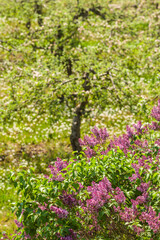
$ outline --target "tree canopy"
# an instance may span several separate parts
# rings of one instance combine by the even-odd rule
[[[158,79],[159,69],[159,52],[158,48],[159,44],[158,15],[159,7],[158,3],[150,1],[144,1],[139,4],[134,4],[130,2],[104,1],[48,1],[44,0],[40,1],[36,0],[25,1],[21,1],[4,1],[0,9],[3,19],[0,30],[1,32],[0,47],[1,59],[0,67],[3,72],[1,76],[7,89],[10,94],[1,99],[2,106],[1,111],[2,121],[5,122],[13,116],[17,122],[22,120],[26,115],[39,114],[49,114],[49,122],[54,122],[60,119],[68,118],[72,119],[71,139],[72,147],[74,151],[81,149],[78,143],[78,139],[80,136],[80,128],[82,116],[90,116],[93,111],[98,112],[102,111],[107,107],[120,107],[129,106],[132,112],[139,99],[148,98],[148,92],[152,87],[152,96],[157,96],[159,87]]]

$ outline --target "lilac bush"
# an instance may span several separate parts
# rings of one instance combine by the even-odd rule
[[[160,121],[160,98],[158,101],[158,106],[155,106],[153,107],[151,115],[158,121]]]
[[[83,154],[69,160],[62,160],[58,158],[54,165],[49,167],[51,174],[46,176],[37,178],[33,172],[13,173],[12,180],[17,186],[22,195],[22,202],[17,204],[16,212],[17,218],[16,222],[17,226],[17,232],[10,238],[15,240],[30,239],[64,239],[68,240],[81,239],[137,239],[156,240],[160,239],[160,138],[159,134],[160,126],[160,99],[158,105],[153,108],[151,115],[157,121],[143,125],[140,121],[131,127],[126,126],[126,133],[118,137],[115,136],[110,139],[106,129],[93,128],[91,136],[85,136],[84,139],[80,139],[80,143],[84,150]]]

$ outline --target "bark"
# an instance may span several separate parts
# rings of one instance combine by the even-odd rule
[[[82,102],[81,102],[79,106],[77,106],[75,112],[75,117],[74,115],[72,123],[70,139],[73,151],[75,151],[79,153],[81,151],[81,147],[79,143],[80,133],[81,120],[83,113],[84,115],[86,105],[88,101],[87,100]]]
[[[70,58],[66,59],[66,68],[68,76],[70,76],[72,73],[72,62]]]
[[[42,11],[42,4],[40,3],[36,0],[35,1],[35,11],[38,15],[38,22],[39,26],[42,26],[43,24]]]
[[[64,47],[62,41],[61,41],[64,36],[64,34],[60,24],[57,26],[57,30],[56,39],[58,40],[57,47],[55,54],[55,56],[61,57],[63,54]]]
[[[76,151],[78,153],[82,150],[80,145],[79,143],[80,133],[81,121],[83,114],[84,116],[86,106],[88,103],[88,95],[86,94],[84,101],[83,101],[77,106],[75,110],[75,114],[73,118],[72,124],[71,131],[70,139],[73,151]],[[83,84],[83,87],[85,91],[89,91],[91,88],[89,76],[89,73],[85,73],[83,79],[85,80]],[[91,70],[89,71],[93,73],[93,70]]]

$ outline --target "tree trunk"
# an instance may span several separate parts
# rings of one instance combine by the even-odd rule
[[[72,124],[71,131],[70,139],[73,151],[76,151],[78,154],[81,150],[81,147],[79,143],[80,133],[81,121],[83,114],[84,116],[86,106],[88,102],[88,94],[86,94],[85,99],[85,100],[80,103],[76,108],[75,110],[75,114],[73,118]],[[83,84],[83,89],[84,87],[85,92],[89,91],[91,88],[89,76],[89,72],[87,72],[86,74],[85,72],[83,79],[85,80]],[[90,72],[95,73],[93,70],[90,70]]]
[[[39,26],[42,26],[43,24],[42,11],[42,5],[39,1],[38,3],[38,0],[35,0],[35,8],[34,6],[35,10],[34,8],[35,11],[38,15],[38,22]]]
[[[84,113],[86,104],[87,104],[87,98],[86,101],[81,102],[79,106],[77,106],[75,112],[75,117],[74,115],[72,123],[70,139],[73,151],[75,151],[79,153],[81,151],[81,147],[79,143],[80,134],[81,118]]]

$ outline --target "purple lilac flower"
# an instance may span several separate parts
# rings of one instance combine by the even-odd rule
[[[132,208],[129,208],[125,207],[124,212],[120,211],[120,216],[123,221],[128,222],[129,222],[135,219],[135,217],[136,217]]]
[[[53,206],[52,207],[51,205],[50,210],[56,213],[59,218],[67,218],[68,214],[69,214],[67,210]]]
[[[77,239],[77,234],[72,230],[74,229],[69,229],[70,235],[69,236],[61,237],[59,238],[62,240],[73,240]]]
[[[152,122],[152,124],[148,124],[148,127],[153,130],[159,130],[160,128],[159,124],[156,122]]]
[[[147,192],[146,194],[144,193],[143,192],[142,196],[138,196],[136,199],[136,202],[137,200],[138,204],[141,204],[146,203],[148,196]]]
[[[83,146],[93,147],[99,143],[98,141],[92,133],[90,137],[88,135],[84,136],[84,140],[80,139],[79,140],[80,145]]]
[[[132,177],[127,178],[132,182],[138,179],[141,179],[141,177],[139,173],[135,174],[133,174]]]
[[[136,200],[131,199],[132,206],[133,212],[135,216],[138,214],[137,207],[138,204],[139,206],[139,202]]]
[[[61,201],[62,199],[63,204],[68,205],[66,206],[72,207],[77,204],[77,201],[73,194],[68,194],[65,192],[64,191],[62,196],[60,196]]]
[[[118,186],[115,190],[116,194],[114,197],[118,204],[119,203],[124,203],[126,199],[125,195],[124,194]]]
[[[58,181],[63,181],[64,179],[60,173],[63,172],[62,170],[67,167],[69,163],[66,161],[62,160],[59,158],[58,157],[56,162],[55,160],[55,166],[49,165],[48,167],[50,168],[51,172],[51,173],[53,176],[51,179],[49,176],[45,175],[45,178],[49,179],[49,181],[55,180]]]
[[[81,146],[93,147],[97,145],[97,144],[101,144],[104,143],[109,136],[108,132],[107,132],[106,128],[102,129],[98,129],[97,127],[93,127],[95,128],[91,129],[91,131],[93,134],[92,133],[90,137],[86,135],[83,140],[81,139],[79,139],[79,142]]]
[[[149,157],[143,156],[142,157],[138,159],[139,168],[140,167],[145,166],[147,160],[149,160]]]
[[[28,239],[31,239],[31,237],[28,233],[27,235],[25,231],[24,234],[26,240]]]
[[[137,135],[142,134],[142,130],[143,130],[141,121],[138,121],[138,123],[133,125],[133,126],[136,130],[135,134]]]
[[[98,142],[101,143],[105,142],[106,140],[109,136],[108,132],[107,132],[106,128],[100,129],[99,130],[96,126],[92,129],[91,130],[91,131],[95,136]]]
[[[146,221],[150,227],[154,232],[155,233],[160,231],[160,213],[157,217],[156,214],[156,213],[150,205],[149,210],[148,212],[142,212],[141,217],[140,215],[140,220],[142,221]]]
[[[18,228],[23,228],[25,226],[23,224],[16,220],[13,222],[15,222]]]
[[[144,229],[139,227],[135,225],[133,225],[133,229],[139,236],[141,232],[144,232]]]
[[[142,192],[147,192],[148,189],[150,185],[150,182],[146,183],[141,183],[140,186],[137,187],[137,191],[138,190]]]
[[[94,150],[87,146],[87,149],[83,152],[85,152],[87,158],[91,158],[96,154]]]
[[[154,106],[152,110],[151,115],[153,117],[158,121],[160,121],[160,98],[158,101],[158,106]]]
[[[111,184],[107,178],[105,177],[103,180],[98,183],[92,182],[92,186],[90,186],[86,189],[91,193],[91,199],[87,200],[87,205],[89,208],[89,206],[93,207],[98,208],[102,207],[108,200],[111,197],[109,193],[111,193],[113,190]]]
[[[139,164],[133,163],[131,165],[134,169],[136,174],[140,173],[139,172],[140,167]]]
[[[117,206],[113,206],[114,211],[116,212],[120,212],[120,206],[116,207]]]
[[[156,143],[159,147],[160,145],[160,139],[158,139],[155,141],[155,145]]]
[[[136,144],[136,145],[141,147],[144,148],[148,147],[148,141],[147,140],[141,141],[137,139],[138,140],[135,140],[134,144]]]
[[[62,240],[73,240],[72,236],[68,236],[64,237],[59,238]]]
[[[109,147],[112,148],[118,147],[125,153],[127,153],[128,152],[130,147],[131,147],[130,140],[127,134],[123,134],[123,135],[117,138],[118,137],[114,137],[114,141],[111,141]]]
[[[130,138],[132,138],[132,137],[134,134],[133,130],[127,125],[126,128],[127,132],[127,136]]]
[[[97,139],[93,136],[93,135],[92,133],[90,137],[86,135],[85,137],[84,135],[84,140],[85,146],[88,146],[93,147],[99,143]]]

